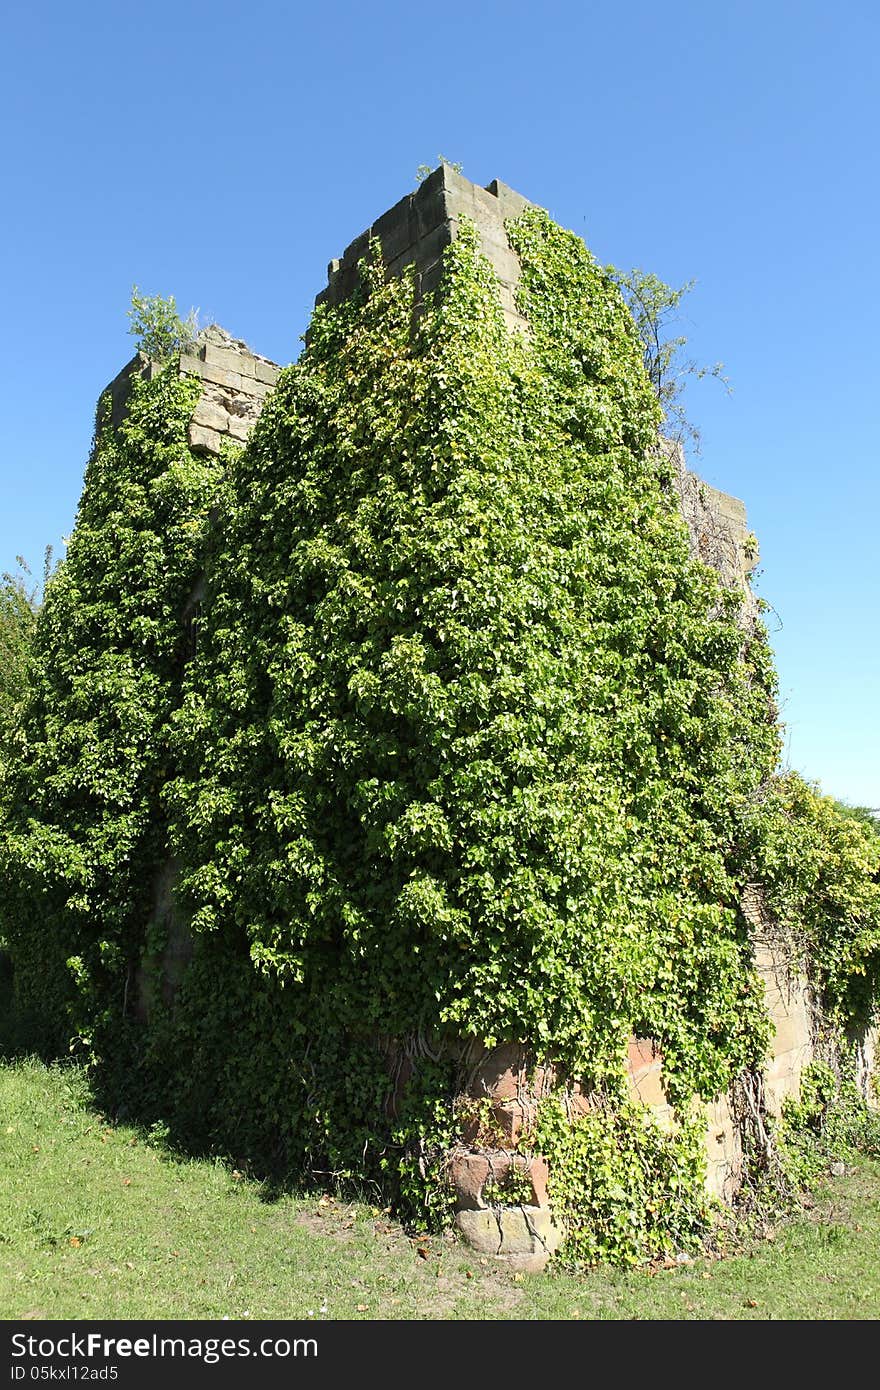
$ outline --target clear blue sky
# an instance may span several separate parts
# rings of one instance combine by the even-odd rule
[[[454,0],[430,7],[398,3],[152,0],[146,5],[45,3],[8,9],[0,54],[0,93],[4,130],[2,246],[0,570],[22,552],[38,569],[43,549],[72,530],[98,393],[132,354],[126,315],[132,284],[193,306],[280,363],[294,358],[328,260],[415,183],[416,168],[443,153],[481,184],[499,176],[583,236],[599,260],[649,269],[675,285],[696,277],[682,326],[698,361],[724,361],[734,394],[706,381],[691,392],[690,413],[703,430],[700,471],[713,484],[744,498],[762,547],[761,593],[770,600],[790,763],[844,799],[880,807],[880,655],[877,642],[880,395],[878,278],[880,7],[872,0],[760,0],[604,3]]]

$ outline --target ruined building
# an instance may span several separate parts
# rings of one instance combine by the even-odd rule
[[[354,1146],[367,1154],[373,1126],[385,1127],[385,1137],[376,1140],[376,1171],[387,1171],[399,1143],[402,1169],[409,1163],[424,1176],[436,1156],[399,1138],[395,1129],[409,1085],[427,1069],[455,1077],[448,1107],[462,1117],[440,1164],[461,1233],[480,1251],[540,1267],[564,1235],[564,1223],[552,1205],[553,1163],[528,1140],[541,1099],[562,1088],[572,1123],[592,1110],[592,1090],[555,1063],[553,1037],[469,1035],[466,1018],[457,1027],[442,1027],[422,999],[405,1028],[404,1005],[389,1003],[385,1011],[373,1010],[369,998],[334,1037],[303,1037],[323,992],[331,990],[342,969],[332,954],[342,950],[334,923],[312,928],[324,908],[307,906],[301,929],[305,964],[291,966],[284,940],[271,940],[256,929],[235,885],[257,872],[242,849],[237,859],[227,843],[231,832],[210,830],[221,796],[199,788],[200,756],[208,776],[252,757],[256,780],[253,801],[237,813],[242,836],[254,837],[298,814],[292,767],[312,778],[317,755],[302,733],[281,729],[280,690],[286,699],[308,702],[307,677],[281,661],[250,673],[255,689],[264,687],[268,721],[279,722],[270,752],[252,752],[266,731],[258,722],[248,731],[246,715],[239,735],[234,731],[234,709],[246,709],[245,696],[222,690],[226,672],[219,654],[235,621],[234,602],[225,617],[217,611],[205,613],[222,586],[222,551],[212,550],[212,530],[221,531],[225,523],[215,504],[202,558],[179,580],[178,644],[166,661],[165,683],[175,688],[157,717],[170,731],[166,752],[152,774],[157,789],[146,824],[143,855],[153,854],[152,879],[138,888],[145,904],[140,925],[126,925],[121,947],[105,945],[93,968],[79,948],[74,930],[61,954],[68,953],[84,976],[100,981],[138,1058],[129,1075],[156,1079],[174,1058],[187,1057],[186,1074],[174,1075],[175,1092],[193,1088],[183,1107],[193,1124],[214,1105],[237,1114],[231,1135],[216,1129],[217,1142],[232,1148],[269,1144],[263,1136],[277,1132],[268,1123],[251,1134],[248,1111],[286,1103],[291,1094],[317,1135],[322,1124],[328,1133],[303,1149],[341,1172],[331,1130],[350,1119]],[[472,238],[485,284],[490,285],[510,340],[530,343],[536,326],[524,309],[521,256],[515,251],[510,228],[532,206],[516,192],[495,180],[486,189],[473,184],[445,164],[356,238],[339,259],[331,261],[306,354],[348,354],[354,372],[358,351],[355,329],[348,338],[344,312],[364,295],[365,277],[411,285],[411,331],[398,313],[394,332],[418,334],[421,318],[444,286],[449,251],[462,237]],[[262,629],[276,623],[295,633],[299,610],[284,590],[284,559],[275,564],[266,558],[284,521],[264,500],[287,486],[288,462],[309,446],[288,442],[313,428],[305,408],[282,419],[269,418],[284,387],[283,370],[214,325],[175,358],[171,375],[190,384],[186,438],[193,457],[221,469],[246,444],[244,458],[254,480],[242,472],[238,481],[240,507],[253,506],[248,530],[225,540],[227,556],[248,547],[255,557],[251,595],[235,601],[260,606]],[[760,891],[755,885],[727,913],[737,915],[739,935],[730,938],[743,960],[750,961],[763,980],[771,1043],[765,1061],[760,1103],[772,1115],[787,1094],[797,1093],[802,1068],[813,1058],[814,1006],[805,980],[780,951]],[[748,635],[757,620],[748,578],[756,560],[742,502],[710,487],[687,469],[681,447],[666,445],[668,486],[674,489],[692,555],[717,571],[725,590],[738,596],[740,630]],[[731,1090],[690,1105],[702,1128],[708,1191],[722,1199],[731,1199],[741,1178],[743,1119]],[[643,1108],[663,1133],[673,1134],[679,1124],[668,1090],[664,1044],[658,1035],[630,1033],[621,1059],[630,1102]],[[329,898],[337,892],[346,933],[346,968],[357,988],[357,967],[351,964],[361,950],[365,980],[374,978],[379,926],[362,904],[369,901],[369,885],[360,898],[347,897],[333,875],[359,871],[344,863],[346,847],[330,845],[321,869]],[[437,863],[443,818],[433,803],[420,807],[427,819],[419,823],[411,806],[382,840],[363,814],[364,845],[380,844],[379,855],[392,832],[400,845],[404,832],[427,864]],[[207,851],[204,865],[189,868],[189,888],[205,895],[194,922],[176,894],[182,853],[186,857],[184,823],[208,829],[226,857],[220,883]],[[139,354],[118,376],[104,395],[103,430],[124,436],[134,382],[157,376],[159,367]],[[204,728],[215,694],[223,706],[222,750],[203,732],[189,736],[192,773],[176,807],[163,785],[174,780],[183,716]],[[414,663],[409,679],[442,698],[436,673],[419,668],[417,642],[405,626],[385,644],[392,653],[408,651]],[[199,688],[187,686],[207,615],[217,628],[212,637],[215,664]],[[237,1077],[249,1050],[263,1049],[271,1075],[264,1092],[255,1084],[249,1106],[247,1085]],[[270,903],[276,890],[273,875],[318,873],[312,864],[295,870],[281,857],[247,892]],[[425,946],[425,957],[410,956],[406,972],[416,977],[435,948],[440,969],[457,969],[462,953]],[[376,1060],[374,1104],[355,1080],[355,1065],[367,1054]],[[212,979],[216,1015],[202,1025],[195,1005],[187,1016],[187,999],[210,996]],[[356,569],[346,570],[341,548],[319,555],[320,565],[336,565],[353,587],[360,583]],[[353,411],[351,459],[339,471],[358,470],[358,448],[366,447]],[[417,379],[411,390],[415,406],[437,388],[438,375]],[[467,934],[461,905],[449,907],[449,939]],[[320,495],[320,476],[309,482],[315,503],[297,499],[303,515],[314,505],[315,516],[328,501]],[[319,373],[309,382],[317,411],[332,392]],[[357,686],[366,728],[374,686]],[[347,815],[357,795],[373,795],[366,777],[348,791]],[[532,391],[527,371],[515,362],[509,380]],[[304,612],[319,601],[299,582],[297,602]],[[325,1104],[326,1076],[334,1076],[341,1098]],[[620,333],[620,310],[612,302],[606,331]],[[577,370],[592,374],[604,390],[603,366],[591,362]],[[163,844],[163,832],[149,829],[163,815],[172,827]],[[398,680],[385,651],[377,669]],[[309,854],[317,853],[321,824],[312,827]],[[340,715],[340,746],[354,727]],[[437,890],[435,910],[439,918],[447,909]],[[344,393],[334,398],[334,410],[344,412]],[[121,1037],[120,1022],[100,1024]],[[419,950],[420,933],[412,928],[412,950]],[[320,662],[309,656],[309,668],[320,675]],[[507,1186],[516,1200],[497,1199]],[[227,920],[226,936],[212,924]]]

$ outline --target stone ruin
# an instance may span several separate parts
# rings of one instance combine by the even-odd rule
[[[536,1068],[528,1047],[506,1045],[491,1049],[472,1046],[460,1060],[468,1081],[464,1095],[485,1102],[498,1138],[496,1148],[479,1147],[479,1133],[465,1130],[462,1143],[449,1156],[449,1170],[456,1190],[458,1230],[475,1249],[527,1268],[541,1268],[561,1239],[547,1199],[547,1169],[543,1159],[518,1154],[516,1142],[538,1098],[555,1080],[551,1067]],[[378,242],[389,278],[413,266],[418,300],[439,284],[443,250],[456,236],[463,217],[477,228],[480,248],[498,274],[504,317],[511,331],[529,333],[529,326],[516,307],[519,262],[508,242],[504,224],[530,204],[499,180],[480,188],[445,164],[359,235],[328,268],[328,283],[315,302],[341,303],[357,284],[358,264],[372,242]],[[198,378],[203,387],[188,430],[192,449],[216,455],[246,441],[281,368],[213,324],[178,359],[179,374]],[[753,932],[756,966],[763,979],[774,1032],[764,1080],[764,1102],[770,1114],[778,1114],[785,1096],[797,1093],[803,1068],[815,1057],[816,1014],[809,988],[768,917],[759,888],[749,889],[741,906]],[[689,530],[692,553],[714,567],[726,585],[744,593],[743,622],[750,622],[758,611],[748,581],[758,559],[742,502],[709,486],[686,468],[682,446],[666,442],[674,463],[680,509]],[[737,1191],[742,1169],[741,1131],[734,1098],[723,1095],[704,1107],[708,1191],[725,1201]],[[174,864],[169,862],[156,877],[155,913],[168,927],[160,974],[163,998],[171,1000],[192,953],[189,934],[173,903]],[[662,1056],[651,1039],[630,1038],[627,1067],[629,1094],[668,1130],[676,1124],[662,1084]],[[121,420],[132,376],[153,371],[155,365],[140,353],[110,385],[113,422]],[[492,1199],[492,1189],[513,1170],[519,1169],[531,1195],[526,1203],[500,1208]],[[405,1081],[413,1062],[389,1041],[386,1055],[393,1090]],[[141,970],[136,1013],[147,1022],[151,1008],[146,971]],[[197,586],[182,617],[185,622],[197,608],[201,589]],[[582,1103],[574,1086],[570,1097],[573,1114]]]

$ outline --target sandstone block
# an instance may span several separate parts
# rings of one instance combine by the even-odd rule
[[[490,1175],[491,1165],[488,1157],[481,1153],[464,1153],[455,1155],[450,1163],[450,1179],[455,1190],[458,1208],[464,1210],[476,1210],[487,1206],[482,1197],[482,1191]]]
[[[236,349],[220,345],[209,340],[204,344],[205,356],[204,361],[206,365],[220,367],[241,374],[242,353]]]
[[[447,220],[448,214],[445,176],[447,171],[444,165],[426,178],[412,198],[413,230],[415,240],[423,238]]]
[[[530,1206],[517,1206],[494,1211],[460,1211],[456,1216],[456,1225],[468,1244],[479,1253],[490,1256],[540,1258],[541,1262],[535,1268],[541,1268],[560,1245],[563,1237],[563,1231],[552,1219],[549,1210]]]
[[[221,454],[223,435],[212,429],[197,424],[191,423],[188,430],[189,445],[194,449],[217,455]]]
[[[195,425],[203,426],[221,433],[227,431],[229,427],[229,413],[218,404],[202,396],[197,405],[192,418]]]
[[[632,1037],[628,1047],[628,1081],[631,1098],[653,1109],[666,1108],[668,1104],[662,1082],[662,1056],[659,1052],[655,1053],[652,1043],[648,1040]]]
[[[246,441],[253,427],[254,420],[242,416],[230,415],[228,418],[228,432],[231,437],[238,441]]]
[[[380,240],[384,261],[389,262],[401,255],[412,245],[414,238],[411,214],[411,199],[407,197],[399,202],[375,222],[370,230],[371,237]]]
[[[803,1012],[799,1011],[782,1016],[776,1015],[773,1020],[775,1024],[775,1034],[771,1044],[773,1056],[781,1056],[789,1052],[798,1051],[803,1052],[812,1051],[811,1031],[809,1021]]]
[[[205,381],[217,386],[221,386],[229,390],[241,390],[242,378],[238,371],[234,371],[211,362],[199,362],[199,371],[192,374],[198,375]],[[181,359],[181,367],[183,367],[183,359]]]
[[[517,1100],[493,1104],[492,1109],[492,1117],[503,1138],[503,1143],[508,1147],[515,1147],[523,1130],[524,1118],[524,1106]]]
[[[526,207],[534,206],[529,200],[501,181],[496,179],[491,181],[487,187],[487,191],[497,198],[502,218],[513,218],[519,216]]]
[[[181,353],[179,363],[181,374],[187,374],[201,377],[205,365],[200,358],[186,353]]]
[[[541,1155],[527,1155],[503,1151],[472,1150],[453,1154],[449,1169],[450,1180],[454,1188],[459,1209],[482,1209],[504,1203],[504,1186],[513,1170],[529,1181],[531,1204],[538,1208],[549,1206],[547,1191],[549,1169],[546,1160]]]
[[[468,1245],[480,1254],[493,1256],[500,1253],[501,1241],[501,1233],[495,1213],[487,1209],[475,1210],[463,1209],[456,1214],[455,1223]]]
[[[267,360],[259,358],[255,360],[255,375],[257,380],[266,384],[270,387],[274,386],[280,374],[281,367]]]

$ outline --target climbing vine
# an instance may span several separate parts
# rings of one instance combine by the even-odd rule
[[[199,568],[201,540],[216,490],[217,466],[190,453],[186,434],[199,389],[170,366],[152,380],[134,378],[126,418],[114,428],[109,394],[99,402],[96,437],[68,555],[50,584],[34,637],[28,696],[14,732],[2,792],[6,810],[2,829],[3,931],[13,951],[17,994],[23,1010],[38,1020],[46,1045],[64,1046],[72,1034],[89,1043],[102,1031],[108,1048],[122,1024],[150,910],[156,865],[164,853],[165,837],[157,793],[167,772],[167,747],[163,734],[182,674],[180,612]]]
[[[766,886],[767,904],[792,951],[794,967],[809,976],[828,1025],[842,1037],[872,1023],[880,997],[880,835],[869,820],[862,819],[791,771],[770,781],[754,805],[747,825],[753,877]]]
[[[692,1106],[762,1064],[769,1030],[740,896],[757,871],[797,870],[769,789],[780,743],[765,632],[711,570],[693,558],[657,436],[661,418],[637,331],[616,283],[576,238],[531,208],[507,229],[522,266],[518,303],[529,333],[507,330],[494,274],[467,224],[447,251],[440,290],[419,304],[413,274],[386,281],[376,247],[350,300],[317,308],[301,360],[283,372],[244,451],[220,465],[193,456],[185,439],[199,384],[181,380],[173,363],[153,380],[136,381],[125,422],[102,420],[69,557],[41,617],[39,675],[5,791],[11,810],[2,845],[7,914],[21,992],[68,1000],[105,1085],[171,1125],[177,1136],[277,1169],[380,1184],[405,1212],[441,1222],[450,1212],[445,1158],[456,1139],[462,1044],[524,1043],[560,1078],[520,1141],[551,1160],[551,1197],[566,1221],[573,1259],[639,1259],[689,1245],[709,1220]],[[156,868],[171,854],[193,954],[175,996],[152,989],[146,1027],[131,1020],[143,948],[159,973],[167,923],[155,914]],[[631,1034],[652,1040],[663,1056],[665,1091],[679,1118],[667,1135],[626,1102],[625,1055]],[[834,925],[851,900],[836,898],[807,934],[829,991],[841,960],[848,980],[870,956],[863,931],[841,947]],[[204,570],[196,650],[183,662],[181,614]],[[562,1124],[567,1086],[593,1098],[591,1113]],[[780,913],[808,896],[808,871],[773,902]]]

